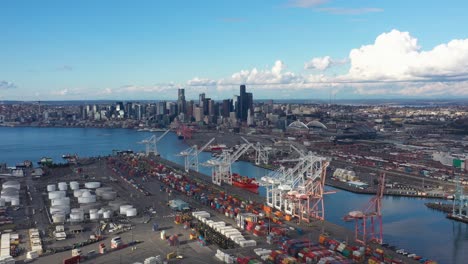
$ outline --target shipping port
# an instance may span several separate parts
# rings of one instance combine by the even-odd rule
[[[382,213],[384,195],[432,198],[436,200],[426,206],[446,209],[448,218],[463,222],[466,216],[465,179],[458,170],[454,170],[454,181],[444,182],[434,178],[411,175],[409,169],[404,173],[359,161],[361,157],[351,160],[331,158],[320,147],[321,152],[313,151],[316,143],[300,144],[290,136],[285,142],[275,137],[264,137],[248,135],[201,133],[192,127],[180,124],[173,127],[176,137],[192,145],[175,155],[184,160],[179,164],[167,160],[158,149],[171,132],[167,129],[137,142],[145,151],[115,150],[111,156],[92,158],[80,158],[76,155],[63,154],[67,163],[55,164],[50,157],[40,159],[41,168],[33,168],[30,162],[9,171],[6,176],[23,173],[25,177],[3,182],[2,197],[5,208],[3,222],[6,228],[5,245],[8,239],[17,246],[9,255],[17,261],[34,261],[38,263],[87,263],[133,263],[136,259],[150,263],[204,263],[208,262],[244,263],[436,263],[406,249],[386,242],[383,229],[385,218]],[[330,211],[324,198],[338,191],[327,191],[326,185],[369,196],[369,200],[341,216],[343,223],[352,223],[354,228],[347,229],[327,221],[327,215]],[[239,159],[268,169],[265,175],[250,175],[232,170]],[[357,150],[347,145],[335,148],[349,151]]]
[[[371,240],[358,243],[346,238],[355,237],[354,232],[324,221],[325,217],[320,213],[301,214],[300,208],[304,208],[306,195],[311,202],[321,199],[307,192],[302,193],[298,178],[293,179],[291,188],[297,191],[284,199],[282,207],[269,206],[265,198],[224,182],[220,185],[214,183],[212,178],[192,170],[187,173],[184,167],[165,160],[153,154],[126,152],[104,158],[80,159],[79,164],[45,169],[45,175],[39,180],[32,178],[28,170],[24,183],[10,181],[5,183],[4,189],[24,189],[20,185],[29,186],[19,199],[30,209],[25,211],[26,222],[11,228],[19,231],[23,225],[27,232],[18,231],[17,241],[24,244],[24,251],[18,254],[17,260],[33,260],[37,263],[105,263],[114,262],[131,263],[148,259],[149,263],[161,263],[165,261],[176,263],[321,263],[328,260],[337,263],[381,263],[434,263],[427,260],[420,262],[421,256],[409,258]],[[312,155],[305,155],[299,162],[301,171],[309,171],[319,182],[311,179],[312,187],[322,187],[327,165],[326,160]],[[10,191],[4,195],[9,198],[9,203],[15,204],[16,194]],[[308,206],[308,212],[316,211],[318,207]]]

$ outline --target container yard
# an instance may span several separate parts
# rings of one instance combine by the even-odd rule
[[[355,237],[355,233],[326,221],[322,196],[328,163],[326,159],[314,154],[305,153],[295,160],[296,164],[291,170],[274,173],[259,181],[259,185],[267,187],[267,197],[263,197],[244,188],[229,184],[233,182],[227,174],[216,179],[191,170],[152,155],[123,153],[100,159],[91,159],[68,168],[48,169],[47,175],[32,184],[32,177],[27,175],[23,183],[7,181],[2,186],[2,197],[9,209],[17,206],[11,201],[18,198],[27,209],[17,211],[13,218],[26,218],[24,224],[13,227],[19,230],[23,227],[27,227],[23,233],[18,232],[18,245],[23,244],[23,251],[10,251],[9,255],[17,260],[34,259],[36,263],[109,263],[158,262],[165,261],[178,263],[343,263],[435,263],[416,255],[408,257],[374,241],[363,240],[359,243],[349,239]],[[214,171],[230,173],[226,166],[218,164]],[[233,162],[238,158],[235,152],[223,160]]]

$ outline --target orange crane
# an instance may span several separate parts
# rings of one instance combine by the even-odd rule
[[[377,191],[375,196],[371,198],[367,205],[360,211],[352,211],[347,214],[344,218],[345,221],[355,221],[355,241],[361,244],[365,245],[369,242],[374,241],[380,244],[384,243],[383,242],[383,237],[382,214],[381,210],[382,208],[382,199],[384,191],[385,185],[385,174],[381,173],[379,177],[379,183]]]

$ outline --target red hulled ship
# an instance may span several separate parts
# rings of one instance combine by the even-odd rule
[[[254,178],[250,178],[245,176],[242,176],[236,173],[233,173],[232,176],[232,185],[236,186],[237,187],[245,189],[254,193],[258,193],[259,184],[258,183]]]

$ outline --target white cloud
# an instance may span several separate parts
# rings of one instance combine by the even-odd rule
[[[187,82],[187,85],[192,86],[211,86],[216,85],[216,81],[214,80],[201,78],[195,77]]]
[[[119,87],[105,89],[99,94],[125,97],[146,94],[150,94],[171,99],[178,88],[186,88],[187,94],[194,98],[198,92],[205,92],[213,98],[223,98],[222,94],[215,91],[238,91],[239,84],[245,84],[257,91],[277,97],[281,96],[279,92],[288,92],[293,91],[297,94],[307,94],[307,89],[316,93],[322,90],[335,94],[352,93],[365,96],[383,96],[388,95],[404,97],[415,96],[459,96],[468,97],[468,39],[462,40],[453,40],[426,51],[421,49],[417,39],[407,32],[393,31],[381,34],[375,39],[374,43],[353,49],[349,53],[349,57],[344,59],[334,59],[330,56],[316,57],[304,64],[304,68],[320,70],[320,73],[297,73],[290,71],[282,60],[275,61],[273,66],[265,68],[255,68],[241,70],[225,78],[215,79],[196,77],[183,83],[172,83],[152,85],[127,85]],[[349,63],[349,70],[340,74],[335,71],[331,72],[324,71],[332,66]],[[66,96],[77,95],[75,90],[64,89],[53,94]],[[3,80],[0,87],[13,86]]]
[[[338,60],[334,59],[333,59],[329,56],[325,56],[323,57],[316,57],[311,60],[308,62],[304,63],[304,69],[314,69],[318,70],[323,71],[333,66],[345,64],[349,62],[347,58]]]
[[[330,56],[327,56],[323,57],[318,57],[314,58],[310,61],[305,63],[304,68],[307,69],[315,69],[323,71],[324,70],[328,68],[332,63],[331,57]]]
[[[105,89],[99,92],[98,94],[101,95],[108,95],[113,94],[114,90],[113,92],[113,89],[109,88],[105,88]]]
[[[282,84],[297,83],[301,83],[303,80],[302,76],[289,71],[285,71],[286,66],[281,60],[277,60],[274,64],[271,69],[263,70],[258,70],[256,67],[251,70],[243,70],[239,72],[233,74],[230,79],[220,81],[220,84],[237,84],[241,83],[248,84],[256,84],[260,85],[267,84]]]
[[[126,85],[121,87],[116,90],[116,92],[123,93],[128,92],[133,93],[138,92],[151,93],[155,93],[164,92],[170,90],[175,90],[179,88],[180,87],[173,84],[166,84],[164,85],[158,85],[146,86],[130,85]]]
[[[417,39],[413,37],[407,32],[401,32],[397,30],[392,30],[391,32],[382,34],[377,37],[374,44],[362,46],[361,48],[351,50],[349,57],[351,66],[346,78],[351,80],[368,81],[433,81],[444,79],[446,80],[464,78],[468,78],[468,39],[460,40],[453,40],[446,44],[442,44],[428,51],[422,51]]]
[[[326,3],[330,1],[331,0],[289,0],[288,2],[288,6],[304,8],[308,8],[318,6]]]
[[[335,65],[349,63],[349,71],[334,75],[322,73],[314,74],[296,73],[289,71],[283,61],[277,60],[272,67],[264,69],[254,68],[235,72],[229,77],[217,80],[197,77],[187,81],[185,86],[174,84],[170,84],[150,86],[137,86],[133,85],[122,87],[115,91],[128,93],[143,92],[158,93],[185,87],[192,93],[199,91],[211,92],[215,89],[219,91],[237,90],[240,84],[246,84],[257,90],[276,91],[302,90],[309,89],[324,90],[332,92],[349,93],[372,96],[383,96],[387,95],[408,97],[413,96],[468,96],[468,39],[451,41],[426,51],[418,44],[418,40],[407,32],[394,30],[377,36],[373,44],[366,45],[350,50],[348,58],[337,60],[327,56],[314,58],[304,64],[304,68],[323,71]]]
[[[445,95],[458,96],[456,97],[463,96],[468,96],[468,81],[464,81],[462,82],[441,82],[425,83],[421,85],[409,84],[398,91],[398,94],[409,96],[441,96]]]
[[[1,82],[0,80],[0,90],[13,89],[17,88],[17,87],[14,83],[2,80]]]
[[[52,91],[51,93],[52,95],[61,96],[65,96],[69,94],[69,89],[66,88],[61,90],[56,91]]]

